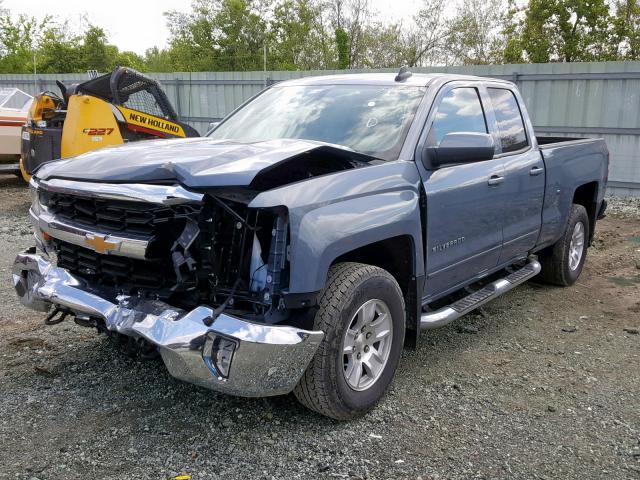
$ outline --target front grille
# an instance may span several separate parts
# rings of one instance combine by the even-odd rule
[[[229,295],[234,295],[236,305],[254,308],[255,304],[263,305],[264,295],[250,290],[250,266],[254,234],[263,247],[262,258],[266,263],[274,254],[269,247],[277,230],[274,213],[249,209],[246,203],[222,196],[205,195],[202,202],[167,206],[153,203],[106,199],[40,190],[40,201],[58,221],[81,226],[92,232],[144,239],[149,242],[144,259],[136,259],[113,254],[101,254],[91,249],[54,238],[52,242],[57,255],[57,266],[85,280],[92,286],[103,286],[115,293],[134,294],[157,296],[173,305],[189,308],[202,303],[216,306],[225,301]],[[271,277],[277,281],[279,272],[268,270]]]
[[[158,295],[164,298],[171,296],[173,292],[186,290],[193,287],[193,278],[183,278],[177,273],[172,256],[176,254],[177,240],[184,231],[186,226],[198,222],[202,207],[202,203],[186,203],[173,205],[93,197],[89,195],[53,191],[39,188],[39,200],[58,221],[81,227],[93,232],[147,240],[148,244],[144,259],[137,259],[111,254],[102,254],[86,247],[59,240],[52,234],[58,266],[77,276],[85,279],[92,285],[110,287],[128,294],[138,293]]]
[[[156,234],[158,226],[179,222],[178,229],[183,225],[181,220],[199,210],[199,204],[192,205],[188,204],[169,206],[132,201],[128,201],[94,198],[41,190],[40,197],[41,202],[60,220],[90,228],[100,232],[150,236]]]
[[[176,276],[169,258],[159,261],[151,261],[135,259],[113,255],[100,254],[89,249],[54,239],[54,244],[57,255],[57,266],[88,280],[93,284],[130,290],[131,288],[152,289],[157,292],[173,287],[176,282]]]

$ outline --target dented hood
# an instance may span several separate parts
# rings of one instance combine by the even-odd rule
[[[207,138],[192,138],[188,139],[143,141],[94,151],[69,159],[55,161],[45,164],[35,172],[39,179],[58,178],[87,181],[141,183],[176,181],[189,187],[246,186],[262,171],[294,157],[319,148],[340,151],[343,155],[346,150],[338,146],[313,141],[289,139],[274,140],[252,143],[238,143],[226,140],[214,140]]]

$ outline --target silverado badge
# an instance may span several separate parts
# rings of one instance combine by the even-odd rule
[[[92,248],[95,251],[99,253],[107,253],[119,250],[120,242],[112,242],[106,241],[106,235],[90,234],[89,233],[85,235],[85,244]]]
[[[465,238],[466,237],[462,236],[444,243],[433,246],[432,249],[433,252],[440,252],[448,249],[454,246],[455,246],[459,245],[465,241]]]

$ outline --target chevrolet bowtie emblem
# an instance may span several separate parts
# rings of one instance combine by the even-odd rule
[[[120,242],[110,242],[106,240],[106,236],[104,235],[86,234],[85,239],[85,244],[92,248],[95,251],[99,253],[106,253],[116,251],[118,251],[120,246]]]

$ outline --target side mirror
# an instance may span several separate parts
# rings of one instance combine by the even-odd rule
[[[438,147],[428,146],[423,149],[422,156],[422,161],[426,169],[435,169],[441,166],[452,164],[470,163],[475,162],[492,159],[495,153],[495,147],[492,135],[484,133],[456,132],[446,134]]]

